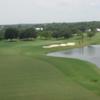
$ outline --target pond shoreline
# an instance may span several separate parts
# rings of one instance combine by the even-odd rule
[[[89,45],[91,46],[86,46],[82,48],[76,48],[68,50],[66,50],[55,52],[48,53],[47,56],[57,57],[70,58],[78,59],[86,61],[93,63],[99,68],[100,68],[100,45]]]

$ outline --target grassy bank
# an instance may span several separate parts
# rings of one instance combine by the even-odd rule
[[[47,57],[45,54],[52,51],[55,51],[63,49],[68,49],[67,47],[65,48],[44,49],[43,50],[42,46],[55,43],[63,43],[68,41],[66,40],[62,40],[58,41],[54,40],[37,40],[35,41],[27,42],[23,41],[11,42],[1,41],[0,44],[0,100],[100,100],[100,72],[98,68],[94,65],[84,61],[72,59],[58,58],[51,57]],[[95,44],[100,43],[99,34],[98,34],[93,38],[89,42],[87,38],[88,44],[94,43]],[[74,38],[72,39],[67,40],[70,41],[75,41],[77,44],[76,48],[77,47],[79,47],[78,41]]]

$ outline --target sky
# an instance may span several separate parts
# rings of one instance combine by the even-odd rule
[[[88,21],[100,21],[100,0],[0,0],[0,24],[26,24],[43,23],[61,22],[71,22]]]

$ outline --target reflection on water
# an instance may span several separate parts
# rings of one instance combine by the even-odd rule
[[[75,58],[84,60],[89,61],[96,64],[99,68],[100,66],[100,45],[92,45],[82,48],[73,49],[64,51],[50,53],[46,55],[48,56],[62,57],[72,58]]]

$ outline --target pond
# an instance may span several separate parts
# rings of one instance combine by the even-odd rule
[[[83,48],[79,48],[68,50],[56,52],[53,52],[46,55],[48,56],[59,57],[70,58],[74,58],[83,60],[91,62],[95,64],[100,68],[100,45],[91,45]]]

